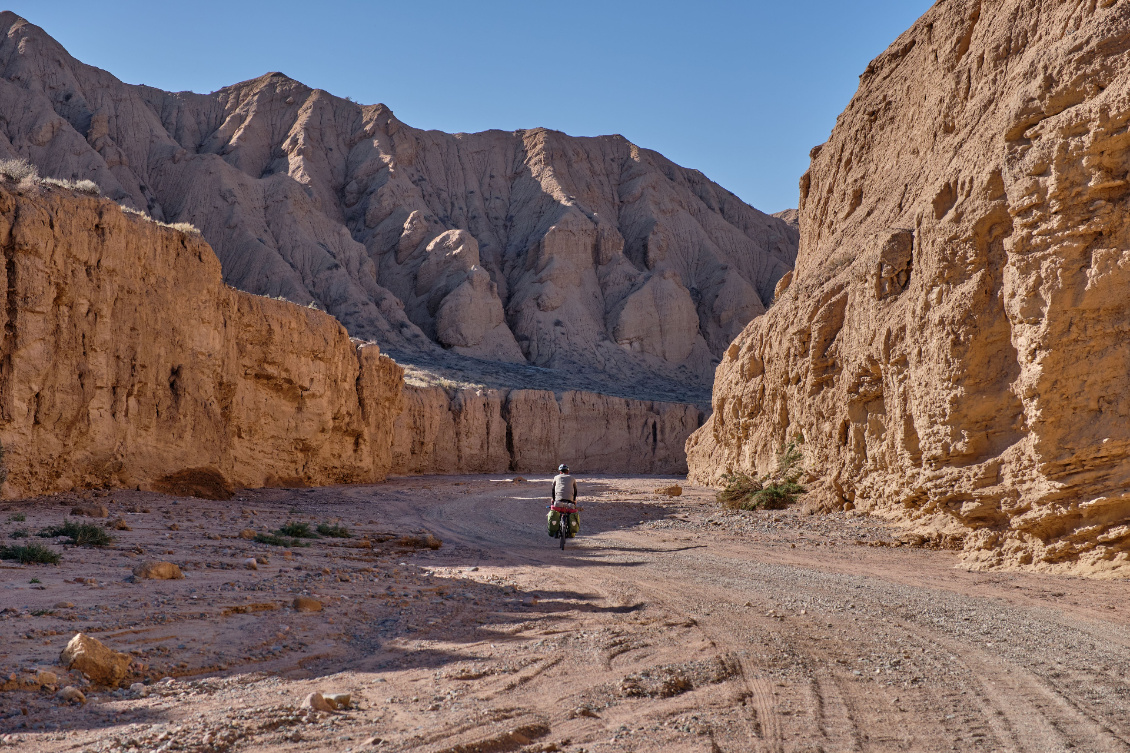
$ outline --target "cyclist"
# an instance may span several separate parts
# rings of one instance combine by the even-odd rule
[[[576,510],[578,491],[576,480],[570,473],[567,464],[561,464],[558,468],[558,474],[553,478],[550,502],[553,507],[562,507],[572,512],[571,518],[572,522],[570,536],[576,536],[579,532],[579,514]],[[551,509],[548,516],[549,535],[553,537],[559,524],[561,511]]]

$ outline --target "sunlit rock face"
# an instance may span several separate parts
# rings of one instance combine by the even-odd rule
[[[731,344],[717,373],[711,420],[688,441],[691,476],[716,483],[727,470],[768,469],[783,442],[802,434],[814,491],[810,503],[834,509],[850,504],[960,549],[973,567],[1017,566],[1081,573],[1124,574],[1130,554],[1130,295],[1130,232],[1127,227],[1130,103],[1130,5],[1114,2],[953,0],[936,5],[863,72],[859,90],[826,143],[816,149],[800,187],[801,246],[794,275],[779,286],[779,300]]]

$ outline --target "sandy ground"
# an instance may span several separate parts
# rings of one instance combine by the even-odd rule
[[[64,704],[48,688],[0,692],[0,748],[27,751],[195,750],[474,751],[763,751],[944,750],[1109,751],[1130,749],[1130,584],[958,569],[952,553],[899,546],[884,526],[851,513],[811,517],[795,512],[725,513],[707,490],[690,487],[675,500],[653,493],[671,480],[651,478],[582,478],[583,533],[562,552],[544,532],[546,477],[523,484],[492,477],[398,479],[379,486],[245,492],[229,503],[182,499],[137,492],[48,498],[0,505],[0,544],[21,528],[34,531],[63,521],[76,501],[105,504],[129,525],[107,549],[78,548],[45,541],[64,556],[60,566],[0,564],[0,682],[18,683],[43,669],[61,673],[59,650],[79,630],[135,657],[144,690],[84,688],[86,705]],[[354,534],[350,539],[321,538],[292,550],[237,538],[244,528],[265,532],[288,521],[341,522]],[[312,691],[353,693],[354,709],[332,713],[304,713],[298,705]],[[145,560],[168,560],[183,567],[185,580],[128,582],[132,568]],[[289,606],[297,594],[320,600],[325,611],[299,614]],[[419,547],[429,531],[444,542],[438,550]],[[269,560],[253,571],[242,563],[257,554]]]

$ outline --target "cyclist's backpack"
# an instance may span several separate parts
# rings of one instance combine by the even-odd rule
[[[560,526],[561,513],[552,510],[547,514],[548,536],[556,539]]]

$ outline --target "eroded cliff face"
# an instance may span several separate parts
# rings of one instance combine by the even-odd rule
[[[404,386],[403,369],[369,343],[351,339],[335,318],[314,309],[240,292],[223,284],[216,255],[197,233],[164,226],[123,210],[114,202],[46,184],[0,182],[0,283],[7,292],[1,320],[4,336],[0,357],[0,440],[8,473],[5,495],[26,496],[74,488],[137,486],[175,493],[224,496],[237,487],[320,485],[379,481],[389,474],[548,472],[564,461],[585,472],[684,473],[684,440],[702,421],[698,407],[630,400],[586,393]]]
[[[762,313],[776,283],[796,259],[797,230],[756,210],[694,170],[685,169],[620,137],[574,138],[545,129],[455,135],[409,128],[382,105],[361,106],[274,73],[202,96],[127,85],[103,71],[81,64],[40,29],[10,13],[0,14],[0,105],[7,122],[0,139],[0,157],[27,157],[52,177],[93,179],[110,198],[166,221],[196,224],[221,260],[225,282],[243,290],[321,307],[339,319],[353,336],[378,341],[386,351],[418,358],[470,356],[500,363],[530,364],[605,379],[607,388],[673,394],[686,387],[706,395],[720,354],[750,319]]]
[[[783,441],[803,434],[817,504],[839,508],[848,503],[957,547],[973,567],[1019,566],[1078,573],[1125,573],[1130,562],[1130,424],[1130,231],[1126,224],[1130,185],[1130,5],[1109,0],[954,0],[936,5],[864,71],[858,92],[825,144],[813,150],[811,168],[801,181],[801,246],[794,277],[780,282],[778,302],[730,346],[716,376],[713,418],[687,442],[692,479],[716,483],[727,470],[767,469]]]
[[[223,284],[218,260],[203,238],[124,213],[115,202],[42,186],[19,187],[0,185],[0,240],[5,262],[0,274],[7,297],[2,316],[4,337],[0,367],[0,430],[9,495],[31,495],[84,486],[139,486],[221,493],[232,486],[307,485],[381,480],[391,465],[392,426],[401,406],[402,369],[371,345],[353,342],[339,322],[323,312],[236,291]]]
[[[590,473],[681,474],[687,470],[684,446],[689,435],[702,424],[704,416],[696,406],[634,400],[576,391],[560,394],[539,390],[447,389],[437,386],[407,386],[404,393],[404,410],[395,422],[391,474],[537,472],[551,472],[561,463],[567,463],[573,471]]]

